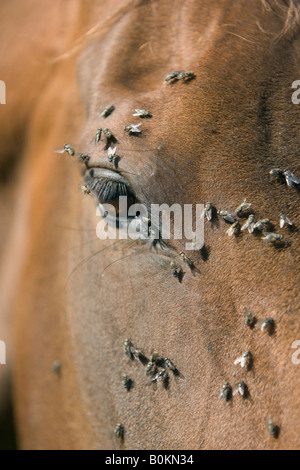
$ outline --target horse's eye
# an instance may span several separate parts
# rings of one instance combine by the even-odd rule
[[[97,198],[100,205],[112,205],[115,209],[117,217],[119,217],[119,200],[120,196],[127,196],[127,206],[130,207],[135,202],[135,198],[127,180],[122,176],[119,173],[105,169],[97,168],[88,170],[85,176],[85,182],[87,186]]]

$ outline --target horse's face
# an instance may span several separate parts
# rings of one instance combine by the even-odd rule
[[[296,337],[296,312],[299,308],[299,258],[298,233],[285,231],[286,243],[280,249],[247,232],[235,239],[226,235],[227,226],[221,218],[205,225],[205,251],[187,253],[197,269],[191,269],[178,255],[185,250],[186,240],[167,241],[165,249],[131,241],[101,241],[96,238],[96,206],[93,199],[77,194],[77,168],[69,162],[63,166],[69,187],[62,190],[66,203],[61,205],[55,218],[76,230],[52,228],[40,250],[49,250],[52,259],[42,261],[39,248],[35,256],[35,273],[45,269],[45,262],[62,267],[59,278],[48,293],[53,273],[38,288],[37,300],[48,295],[47,306],[42,302],[43,318],[34,329],[37,335],[49,328],[49,348],[33,337],[26,357],[40,356],[33,371],[19,371],[18,388],[26,387],[27,401],[34,391],[39,404],[34,421],[20,404],[23,427],[31,438],[23,437],[26,446],[53,446],[118,448],[120,444],[114,433],[115,424],[122,423],[125,428],[124,448],[255,448],[294,447],[300,428],[294,409],[299,409],[296,379],[297,371],[291,360],[291,346]],[[272,42],[267,32],[277,34],[282,26],[281,20],[257,0],[250,5],[245,0],[234,6],[229,2],[185,2],[171,9],[169,2],[145,2],[131,8],[117,21],[111,22],[108,33],[87,47],[78,60],[78,82],[87,118],[78,151],[90,154],[89,169],[107,169],[123,176],[135,199],[148,207],[152,204],[204,204],[209,201],[219,209],[235,209],[245,198],[251,203],[257,218],[270,218],[278,227],[279,213],[284,211],[298,225],[299,192],[270,180],[269,172],[272,167],[297,169],[296,108],[291,101],[291,84],[297,77],[296,42]],[[145,374],[146,366],[137,352],[132,361],[124,352],[123,344],[126,337],[149,358],[154,350],[177,365],[175,372],[164,364],[157,369],[167,371],[170,382]],[[103,142],[94,143],[98,127],[110,129],[117,139],[118,169],[109,163]],[[231,404],[219,398],[222,386],[228,381],[234,389],[242,379],[251,391],[248,401],[236,395]],[[276,321],[276,332],[271,336],[245,326],[245,316],[250,310],[261,323],[270,316]],[[196,79],[164,84],[164,77],[173,70],[193,70]],[[248,371],[233,363],[247,350],[251,350],[254,360],[252,371]],[[37,303],[29,295],[25,319],[36,323]],[[271,418],[283,428],[277,441],[268,433],[267,420]],[[142,122],[140,136],[129,135],[123,128],[134,122]],[[172,274],[169,263],[173,260],[185,272],[181,283]],[[60,377],[51,376],[50,365],[56,359],[63,361]],[[106,119],[99,117],[99,111],[109,103],[116,105],[114,112]],[[151,119],[132,118],[135,108],[150,110]],[[123,373],[134,381],[134,387],[128,392],[122,384]],[[52,419],[46,432],[42,423],[45,416]],[[59,423],[59,438],[54,437],[55,423]],[[40,225],[46,216],[39,212]]]

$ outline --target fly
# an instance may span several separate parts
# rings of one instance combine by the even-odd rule
[[[98,144],[101,139],[102,135],[102,128],[98,128],[100,129],[97,129],[95,136],[95,143]]]
[[[71,156],[74,156],[75,155],[75,151],[73,147],[71,145],[67,144],[65,144],[63,148],[63,149],[56,150],[55,153],[61,153],[59,154],[67,153]]]
[[[283,171],[284,175],[285,178],[286,182],[286,183],[288,187],[292,187],[294,185],[300,185],[300,180],[292,173],[288,170],[287,169]]]
[[[230,401],[232,398],[232,388],[230,384],[229,383],[225,383],[222,388],[221,391],[220,398],[221,398],[226,402]]]
[[[209,203],[206,203],[204,210],[204,214],[207,220],[210,221],[212,220],[213,216],[213,208],[212,204],[208,202]]]
[[[105,106],[105,108],[101,111],[100,116],[105,118],[109,116],[115,109],[116,108],[112,105],[107,105],[109,106]]]
[[[294,225],[293,223],[285,214],[281,213],[279,217],[280,219],[280,228],[282,228],[286,225],[290,226],[291,227],[295,226]]]
[[[265,232],[263,233],[264,237],[261,239],[264,240],[265,242],[272,243],[276,244],[275,243],[282,240],[283,239],[283,235],[270,232]]]
[[[242,368],[247,368],[247,370],[251,370],[253,365],[253,357],[250,351],[246,351],[242,356],[237,359],[234,363],[236,365],[240,364]]]
[[[233,224],[236,220],[235,217],[237,215],[233,212],[232,212],[225,210],[219,210],[218,213],[225,221]]]
[[[139,128],[142,124],[143,123],[140,123],[136,124],[131,124],[127,126],[124,127],[124,130],[129,134],[138,134],[142,132],[140,128]]]
[[[241,231],[248,229],[248,231],[251,235],[254,231],[254,228],[255,224],[254,220],[254,216],[255,215],[251,214],[245,224],[242,226]]]
[[[258,220],[254,225],[254,230],[256,230],[262,232],[264,230],[265,230],[270,227],[270,220],[268,219],[261,219],[263,220]]]
[[[241,229],[240,225],[238,221],[235,221],[231,226],[226,232],[228,236],[232,237],[233,236],[237,237],[240,233],[240,229]]]
[[[270,336],[274,333],[275,329],[275,323],[274,319],[270,318],[267,318],[263,323],[261,327],[261,330],[262,332],[267,331]]]
[[[235,212],[239,217],[243,217],[245,214],[245,213],[249,212],[249,208],[250,209],[252,205],[253,204],[245,202],[248,200],[244,199],[244,201],[237,207]]]
[[[135,117],[145,118],[149,118],[152,117],[150,112],[146,110],[142,109],[135,109],[135,113],[132,115]]]

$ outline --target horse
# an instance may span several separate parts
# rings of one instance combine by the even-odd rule
[[[1,167],[6,176],[1,188],[7,196],[1,282],[3,297],[1,318],[8,318],[13,345],[7,351],[8,360],[13,355],[13,396],[19,442],[22,449],[190,450],[203,449],[299,449],[299,375],[291,347],[299,338],[299,209],[297,107],[292,100],[292,85],[299,77],[299,4],[297,0],[210,1],[181,0],[75,1],[38,3],[13,1],[0,4],[3,26],[0,45],[10,53],[2,56],[2,79],[6,85],[6,104],[1,106]],[[186,252],[186,240],[100,240],[97,236],[99,193],[90,189],[103,169],[111,184],[120,180],[134,201],[149,206],[153,204],[207,204],[203,249]],[[256,219],[273,225],[274,229],[254,230],[254,221],[241,217],[236,227],[243,226],[239,233],[228,232],[230,215],[237,221],[237,208],[245,199]],[[120,160],[115,166],[107,159],[109,140],[95,138],[98,128],[111,130]],[[141,122],[140,133],[130,134],[124,128]],[[132,117],[136,110],[147,110],[152,117]],[[83,186],[92,197],[77,190],[88,180],[90,187]],[[106,116],[102,109],[113,104],[114,111]],[[285,223],[279,223],[279,214],[286,214]],[[117,190],[110,199],[119,200]]]

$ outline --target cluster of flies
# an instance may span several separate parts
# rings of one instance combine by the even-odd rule
[[[221,390],[220,397],[226,402],[230,402],[234,396],[239,395],[244,399],[250,398],[250,394],[248,386],[244,381],[240,381],[237,386],[237,387],[234,391],[232,387],[227,381],[223,386]],[[276,325],[273,318],[268,318],[261,324],[258,322],[256,317],[251,312],[247,312],[245,320],[245,325],[252,329],[258,326],[261,326],[261,331],[267,333],[270,337],[274,334]],[[247,350],[239,357],[234,361],[234,365],[236,366],[240,365],[244,369],[247,371],[252,371],[254,359],[251,351]],[[267,421],[269,431],[272,436],[276,438],[279,436],[280,428],[272,422],[272,418]]]
[[[283,235],[273,232],[273,225],[268,218],[256,220],[251,208],[252,204],[245,199],[234,211],[230,211],[222,209],[218,210],[210,203],[205,204],[204,216],[210,223],[216,214],[232,226],[226,232],[229,237],[237,237],[246,230],[251,234],[257,232],[263,234],[262,241],[275,244],[283,239]],[[168,390],[171,372],[174,376],[180,376],[178,369],[170,359],[161,357],[155,350],[148,359],[140,349],[136,348],[130,340],[126,339],[124,343],[124,352],[131,360],[140,362],[146,367],[145,374],[150,380],[150,384],[156,384],[161,382],[164,388]],[[99,143],[103,136],[106,140],[106,149],[108,153],[108,161],[116,166],[119,158],[116,146],[112,147],[112,142],[117,142],[111,130],[107,128],[98,128],[95,135],[95,144]],[[234,391],[228,382],[222,386],[220,397],[226,402],[231,401],[233,397],[239,394],[244,399],[249,398],[250,394],[248,386],[244,381],[240,381]],[[300,188],[300,179],[287,169],[274,168],[270,171],[270,175],[289,187],[295,187]],[[165,78],[163,83],[175,83],[179,81],[190,81],[196,77],[193,71],[172,71]],[[233,362],[250,372],[253,366],[253,354],[248,350]],[[268,318],[261,324],[261,331],[265,331],[272,335],[275,329],[275,323],[272,318]],[[185,272],[175,262],[171,261],[170,268],[173,276],[181,281]],[[126,125],[123,130],[130,135],[140,135],[142,123],[134,124]],[[282,230],[285,226],[293,229],[294,223],[282,212],[279,216],[279,225]],[[270,434],[276,438],[279,436],[280,429],[270,418],[267,423]],[[125,435],[125,426],[119,423],[115,428],[114,433],[119,440],[123,443]],[[123,374],[122,379],[123,386],[128,392],[134,387],[134,382],[127,374]],[[133,116],[143,119],[152,117],[151,113],[144,109],[135,109]],[[246,316],[245,323],[248,327],[253,328],[258,325],[256,319],[250,311]],[[59,153],[67,153],[71,156],[77,155],[74,149],[70,144],[65,144],[63,149],[55,151]],[[191,270],[195,269],[194,262],[181,251],[180,258]],[[101,111],[100,116],[106,119],[116,108],[112,105],[108,105]],[[89,154],[78,154],[78,160],[87,165],[90,159]],[[83,194],[90,194],[90,189],[86,186],[80,186]],[[56,374],[61,367],[56,365],[53,370]],[[247,219],[242,225],[238,219]]]
[[[271,336],[274,334],[276,326],[274,319],[270,317],[264,320],[262,324],[259,323],[257,319],[253,314],[252,312],[248,312],[245,319],[245,325],[249,327],[250,329],[254,329],[255,327],[260,326],[262,332],[266,332]]]
[[[221,391],[220,398],[222,398],[225,402],[229,402],[233,396],[240,394],[242,398],[247,399],[250,395],[249,390],[247,385],[244,381],[240,381],[235,391],[234,392],[232,386],[228,382],[223,385]],[[248,371],[251,371],[253,366],[253,354],[248,350],[242,354],[239,358],[234,361],[234,365],[239,365]]]
[[[251,234],[261,234],[264,241],[278,247],[283,240],[284,236],[274,232],[274,226],[271,221],[267,218],[256,220],[252,208],[252,204],[247,202],[246,198],[234,211],[222,209],[218,210],[209,202],[205,205],[203,215],[208,222],[212,222],[216,216],[220,216],[226,223],[231,224],[226,233],[230,237],[237,237],[243,232],[247,231]],[[300,180],[292,173],[288,170],[272,169],[270,175],[284,176],[287,186],[291,187],[300,185]],[[279,225],[282,230],[285,226],[292,230],[296,228],[291,219],[284,213],[279,213]],[[181,267],[176,263],[173,259],[170,264],[170,269],[173,276],[181,282],[183,278],[184,273]],[[192,271],[196,269],[194,262],[182,251],[180,254],[181,259]],[[242,224],[239,219],[246,219]],[[196,247],[196,240],[194,240],[195,245]]]
[[[221,209],[217,210],[209,201],[205,206],[203,215],[208,222],[212,222],[216,216],[220,216],[226,223],[230,224],[229,228],[226,232],[229,237],[238,237],[242,233],[246,231],[252,234],[262,234],[262,240],[277,247],[283,242],[284,236],[274,232],[274,226],[271,221],[267,218],[256,220],[255,216],[252,210],[252,204],[247,202],[245,198],[242,203],[233,211]],[[295,174],[288,170],[272,169],[269,174],[273,177],[275,176],[289,187],[300,187],[300,181]],[[280,230],[287,226],[291,231],[296,228],[293,222],[285,213],[279,213],[279,224]],[[172,275],[181,282],[183,278],[184,274],[182,269],[175,261],[171,261],[170,268]],[[180,256],[182,260],[192,271],[196,269],[193,261],[187,257],[185,253],[181,252]],[[246,219],[242,224],[239,219]],[[195,245],[196,247],[196,240],[194,240]]]
[[[165,83],[174,83],[178,81],[189,81],[194,79],[195,77],[195,75],[193,71],[173,71],[166,75],[166,76],[164,80]]]
[[[150,383],[157,384],[155,383],[162,382],[164,388],[168,390],[170,378],[170,372],[175,376],[181,375],[174,363],[168,358],[161,358],[155,350],[151,355],[150,360],[148,360],[141,350],[136,348],[130,340],[126,339],[124,343],[124,353],[132,360],[136,360],[147,366],[146,367],[145,375],[150,378]],[[109,129],[98,128],[95,137],[95,143],[98,144],[104,134],[106,141],[106,145],[108,153],[108,161],[117,167],[117,148],[109,145],[114,137],[112,133]],[[182,72],[177,71],[169,73],[165,78],[165,82],[174,82],[180,80],[190,80],[196,76],[192,71]],[[143,124],[140,122],[136,124],[131,124],[124,127],[124,131],[130,135],[139,135],[142,131],[140,128]],[[125,428],[123,424],[119,423],[115,428],[114,433],[117,438],[124,443],[125,433]],[[127,374],[123,374],[122,379],[123,387],[129,392],[134,385],[133,381]],[[152,116],[148,110],[142,109],[135,109],[134,117],[145,118],[151,118]],[[106,117],[112,113],[115,108],[107,106],[101,113],[101,117]],[[174,276],[180,279],[183,272],[173,265],[172,270]],[[180,255],[184,261],[192,267],[194,267],[193,263],[189,260],[183,252]],[[84,194],[90,194],[90,189],[86,186],[82,186],[82,190]],[[70,146],[66,150],[66,144],[64,150],[71,154],[68,150]],[[76,154],[72,148],[72,150],[72,156]],[[85,159],[84,163],[88,163]]]
[[[60,153],[61,154],[66,153],[73,157],[76,156],[78,160],[79,163],[83,163],[87,166],[90,159],[90,155],[82,153],[80,154],[76,154],[75,149],[70,145],[66,143],[63,148],[55,151],[56,153]],[[80,185],[80,189],[83,194],[85,195],[89,195],[92,193],[91,192],[90,188],[86,185]]]
[[[273,231],[273,225],[270,220],[267,218],[256,220],[253,212],[251,208],[252,204],[245,199],[234,211],[225,210],[223,209],[216,211],[216,212],[223,220],[231,225],[226,233],[230,237],[238,237],[242,232],[247,231],[251,234],[256,233],[262,233],[262,241],[275,244],[275,245],[283,240],[284,236]],[[288,187],[296,186],[300,186],[300,180],[292,173],[288,170],[273,169],[269,172],[271,176],[283,177]],[[279,213],[279,225],[282,230],[285,226],[293,230],[295,227],[291,219],[285,213]],[[206,203],[204,214],[208,221],[212,221],[213,219],[215,209],[211,203]],[[246,219],[245,223],[241,223],[238,219]]]
[[[110,128],[101,128],[103,127],[97,129],[94,138],[96,146],[103,138],[105,141],[105,150],[107,150],[107,160],[117,168],[121,157],[117,153],[117,147],[112,145],[118,142]],[[195,78],[194,72],[190,71],[173,71],[166,76],[163,83],[173,83],[177,81],[189,81]],[[139,136],[142,132],[142,121],[124,126],[124,132],[132,136]],[[141,109],[137,108],[133,114],[133,116],[141,119],[152,118],[151,112],[145,109]],[[115,105],[107,105],[100,113],[100,117],[106,118],[112,114],[115,110]],[[55,152],[60,153],[67,153],[72,156],[77,155],[74,149],[70,144],[65,144],[63,148]],[[86,164],[87,164],[90,158],[88,154],[78,154],[78,160]],[[81,189],[84,194],[90,194],[88,187],[82,185]]]
[[[156,384],[161,382],[166,390],[169,388],[170,376],[171,372],[176,378],[181,375],[178,369],[174,363],[168,358],[160,357],[157,351],[153,351],[150,357],[150,359],[145,356],[141,349],[135,347],[131,340],[126,339],[123,346],[125,355],[131,360],[139,362],[146,367],[145,370],[145,374],[150,380],[149,384]],[[123,375],[123,385],[128,391],[132,388],[128,385],[133,383],[127,375]]]
[[[159,356],[157,351],[152,351],[150,358],[147,358],[141,349],[137,348],[130,339],[126,339],[123,345],[123,349],[126,356],[132,361],[136,361],[145,367],[145,375],[149,380],[148,385],[161,383],[165,389],[169,389],[170,376],[171,374],[177,377],[182,376],[176,366],[171,360],[171,359]],[[134,387],[134,381],[126,374],[122,374],[122,385],[128,392]],[[115,428],[114,432],[116,437],[122,442],[124,441],[125,432],[125,428],[123,424],[119,423]]]
[[[231,225],[227,232],[228,237],[239,236],[241,232],[247,231],[251,234],[256,232],[264,234],[262,238],[266,242],[275,244],[283,239],[283,235],[272,232],[274,226],[268,218],[255,220],[255,216],[251,209],[252,205],[245,199],[234,211],[222,210],[216,210],[214,206],[210,203],[206,204],[204,210],[204,216],[210,223],[216,214],[223,218],[223,220]],[[240,381],[234,391],[229,382],[226,382],[222,387],[220,397],[226,402],[231,401],[233,397],[239,394],[244,399],[250,398],[250,394],[248,386],[244,381]],[[277,178],[281,182],[286,184],[289,188],[294,187],[300,187],[300,181],[298,177],[289,170],[277,169],[270,170],[270,175]],[[276,327],[274,319],[268,318],[260,325],[250,311],[246,314],[245,325],[252,329],[257,326],[261,326],[261,331],[266,332],[271,336],[274,332]],[[248,349],[238,358],[234,361],[234,365],[239,365],[248,371],[252,370],[253,364],[253,355]],[[279,225],[282,230],[285,227],[294,228],[294,223],[283,213],[279,213]],[[280,431],[279,426],[275,425],[272,419],[267,420],[268,429],[270,433],[274,438],[278,438]],[[170,267],[174,277],[182,277],[183,273],[172,260]],[[194,263],[183,253],[180,254],[184,262],[189,265],[191,269],[194,268]],[[241,225],[237,218],[241,219],[246,218],[247,220]]]

